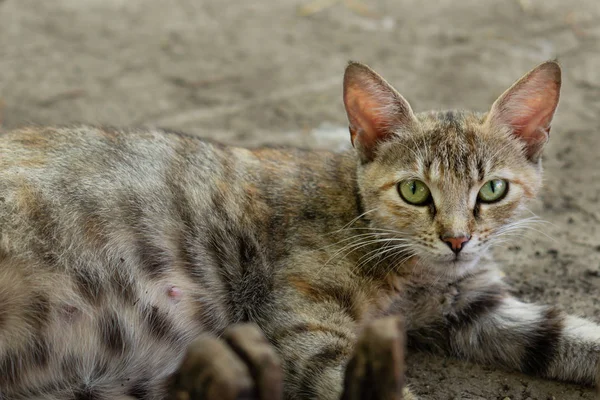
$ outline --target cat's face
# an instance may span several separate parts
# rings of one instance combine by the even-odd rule
[[[352,138],[361,160],[358,170],[359,183],[368,218],[383,237],[392,239],[385,252],[394,245],[442,273],[462,274],[472,268],[478,259],[491,244],[503,242],[515,234],[523,221],[519,216],[527,200],[535,196],[541,185],[541,168],[539,160],[542,149],[548,138],[551,120],[557,105],[560,85],[560,69],[556,63],[545,63],[525,76],[498,99],[487,114],[450,111],[413,114],[409,104],[374,72],[359,64],[351,64],[346,74],[345,101],[350,121]]]
[[[509,236],[526,199],[534,196],[541,184],[541,172],[539,163],[533,163],[524,155],[519,141],[509,136],[487,131],[480,116],[450,112],[417,115],[418,124],[407,132],[382,145],[375,160],[361,167],[360,180],[366,210],[374,210],[367,215],[375,227],[397,231],[410,245],[410,250],[430,263],[442,267],[449,264],[460,269],[468,268],[490,244],[499,242]]]

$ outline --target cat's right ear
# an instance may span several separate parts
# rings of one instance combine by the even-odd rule
[[[378,144],[387,140],[400,128],[414,123],[415,118],[409,103],[390,85],[379,75],[367,66],[360,63],[350,62],[345,71],[344,80],[344,102],[349,121],[349,126],[352,144],[357,150],[363,162],[370,162],[374,157]]]

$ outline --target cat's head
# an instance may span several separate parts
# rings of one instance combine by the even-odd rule
[[[460,273],[468,271],[491,244],[507,238],[516,228],[525,202],[535,196],[541,185],[541,153],[549,137],[551,121],[558,104],[562,73],[558,64],[551,61],[540,65],[520,79],[494,102],[489,112],[484,114],[454,111],[430,112],[414,114],[408,102],[379,75],[363,64],[349,63],[344,80],[344,101],[350,124],[351,139],[359,158],[358,178],[365,209],[373,227],[395,240],[388,245],[401,248],[443,273]]]

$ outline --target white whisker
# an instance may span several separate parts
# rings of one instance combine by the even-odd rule
[[[348,228],[358,221],[358,220],[366,215],[375,211],[379,209],[377,208],[376,208],[366,211],[355,218],[353,219],[345,225],[337,230],[330,233],[338,233]]]

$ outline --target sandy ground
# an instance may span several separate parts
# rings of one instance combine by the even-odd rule
[[[0,111],[5,128],[32,122],[45,124],[78,121],[116,125],[152,125],[180,129],[232,143],[289,143],[317,147],[346,146],[346,131],[330,128],[346,124],[341,99],[341,77],[346,60],[355,59],[372,64],[410,100],[417,111],[433,108],[473,108],[483,110],[514,80],[542,60],[558,57],[565,69],[563,95],[546,156],[546,185],[540,201],[531,208],[549,223],[529,235],[530,239],[498,253],[519,295],[526,299],[560,304],[564,309],[600,321],[600,234],[599,227],[600,167],[598,150],[600,111],[600,4],[595,0],[436,1],[394,0],[368,2],[368,9],[356,5],[356,1],[340,2],[311,15],[304,7],[310,0],[52,0],[0,0]],[[590,389],[531,378],[522,375],[416,353],[410,357],[409,379],[422,399],[595,399]]]

